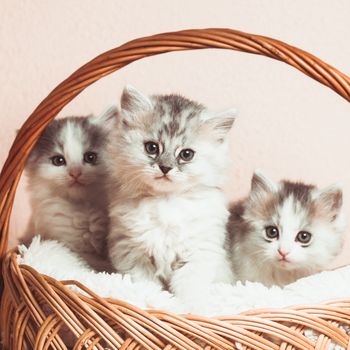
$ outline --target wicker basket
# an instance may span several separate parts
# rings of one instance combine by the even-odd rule
[[[0,182],[0,256],[2,267],[2,289],[0,321],[2,344],[5,349],[68,349],[61,336],[64,328],[74,339],[73,349],[198,349],[311,349],[327,349],[332,340],[350,350],[349,336],[338,325],[343,324],[350,325],[350,291],[348,300],[339,300],[316,306],[308,306],[283,309],[256,310],[238,315],[210,319],[191,315],[180,316],[160,311],[144,311],[122,301],[101,298],[76,281],[58,281],[40,274],[30,267],[16,264],[16,252],[8,252],[9,220],[17,185],[27,158],[36,141],[46,126],[65,105],[92,83],[134,61],[150,56],[173,51],[212,48],[229,49],[267,56],[288,63],[312,78],[329,87],[350,102],[350,78],[308,53],[277,40],[227,29],[204,29],[162,34],[135,40],[103,54],[83,66],[51,92],[36,109],[24,124],[17,135],[1,173]],[[309,340],[303,333],[307,327],[320,334],[316,341]],[[86,293],[76,293],[67,287],[74,285]]]

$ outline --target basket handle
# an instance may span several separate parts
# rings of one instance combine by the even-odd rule
[[[277,40],[262,36],[250,34],[230,29],[193,29],[176,32],[159,34],[134,40],[102,54],[83,66],[55,88],[39,105],[25,122],[16,137],[0,175],[0,263],[7,249],[10,215],[14,200],[15,192],[27,158],[36,142],[47,125],[69,102],[87,87],[101,78],[125,66],[134,61],[150,56],[168,52],[210,48],[228,49],[266,56],[286,63],[296,68],[305,74],[332,89],[344,98],[350,102],[350,78],[336,69],[311,54]]]

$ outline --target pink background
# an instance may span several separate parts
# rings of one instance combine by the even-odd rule
[[[178,0],[173,2],[160,0],[146,1],[79,0],[51,1],[32,0],[28,1],[1,0],[0,9],[0,107],[0,167],[5,160],[16,130],[44,97],[59,83],[80,66],[100,53],[138,37],[163,32],[188,28],[226,27],[273,37],[307,50],[343,71],[350,73],[350,29],[348,17],[350,6],[348,1],[290,0],[221,0],[213,2]],[[253,169],[259,168],[275,180],[283,178],[298,179],[324,186],[340,180],[344,185],[345,197],[350,197],[350,164],[348,160],[350,116],[348,103],[328,89],[285,64],[262,57],[222,50],[205,50],[167,54],[139,61],[104,79],[89,88],[64,109],[61,115],[99,113],[105,106],[118,101],[122,87],[128,82],[146,93],[159,93],[180,92],[217,110],[233,106],[239,108],[239,117],[232,133],[232,166],[227,191],[230,198],[235,199],[247,193]],[[11,245],[25,228],[29,210],[23,181],[18,191],[11,226]],[[350,229],[344,251],[335,265],[350,263]]]

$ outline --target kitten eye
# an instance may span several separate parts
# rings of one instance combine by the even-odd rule
[[[195,152],[191,149],[183,149],[179,154],[180,158],[185,161],[189,161],[193,159]]]
[[[265,233],[267,238],[272,240],[273,239],[278,239],[279,237],[279,231],[277,227],[273,226],[267,226],[265,229]]]
[[[307,244],[311,241],[312,235],[311,233],[304,231],[300,231],[297,235],[295,240],[303,244]]]
[[[66,165],[66,162],[64,157],[60,155],[56,155],[56,156],[51,157],[51,161],[53,165],[57,166],[61,166]]]
[[[96,163],[97,159],[97,154],[94,152],[87,152],[85,153],[83,158],[85,163],[94,164]]]
[[[144,144],[146,152],[151,155],[158,155],[159,153],[159,147],[157,143],[150,141]]]

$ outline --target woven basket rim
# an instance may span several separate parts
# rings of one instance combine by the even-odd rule
[[[344,318],[344,323],[350,325],[350,299],[334,299],[315,305],[293,305],[289,307],[277,308],[258,308],[232,315],[220,315],[212,317],[190,314],[177,314],[167,311],[152,309],[144,310],[120,299],[102,298],[78,281],[59,281],[49,276],[39,273],[31,266],[17,263],[17,252],[14,250],[7,253],[4,262],[4,272],[5,278],[9,277],[22,279],[22,284],[26,279],[40,282],[44,289],[51,290],[51,294],[55,294],[55,288],[70,296],[75,295],[76,303],[80,305],[87,303],[98,308],[98,304],[109,309],[114,306],[114,312],[121,312],[125,315],[131,316],[142,325],[146,320],[160,326],[164,321],[167,326],[166,332],[174,333],[181,339],[178,343],[170,338],[166,340],[174,346],[185,345],[185,349],[202,349],[190,340],[187,342],[182,333],[194,332],[199,338],[211,345],[213,349],[234,349],[229,341],[223,337],[223,331],[232,332],[231,336],[239,343],[258,349],[284,349],[284,344],[290,344],[303,349],[320,349],[316,343],[304,336],[304,329],[317,329],[328,341],[333,340],[345,348],[349,343],[349,337],[344,332],[337,328],[341,314]],[[277,347],[271,339],[265,339],[260,333],[256,334],[253,331],[258,329],[272,336],[281,337],[281,344]],[[283,322],[302,325],[302,328],[286,326]],[[147,348],[147,343],[141,338],[136,337],[137,341]],[[76,286],[83,292],[71,291],[68,286]],[[327,318],[334,321],[330,324],[327,323]],[[89,294],[86,297],[83,293]]]

